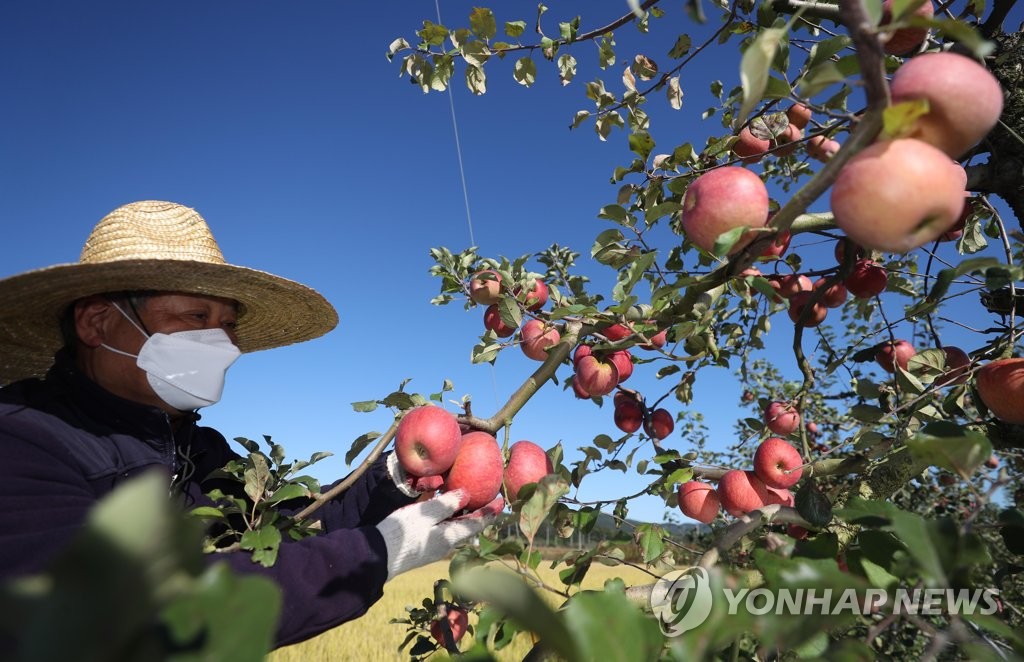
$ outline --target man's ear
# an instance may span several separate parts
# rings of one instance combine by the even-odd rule
[[[109,299],[99,295],[92,295],[79,300],[74,305],[74,317],[76,334],[80,342],[91,348],[98,348],[106,339],[110,321],[113,315],[119,314]]]

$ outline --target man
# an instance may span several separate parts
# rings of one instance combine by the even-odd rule
[[[0,578],[41,571],[75,535],[95,502],[127,479],[154,468],[166,470],[172,489],[193,505],[210,504],[204,493],[221,484],[206,477],[237,456],[217,431],[199,425],[196,410],[219,400],[226,370],[240,354],[312,339],[329,332],[337,323],[337,313],[323,297],[308,287],[270,274],[226,263],[204,220],[192,209],[168,202],[146,201],[121,206],[100,221],[87,240],[79,262],[29,272],[0,281],[0,386],[0,517]],[[384,455],[338,499],[317,510],[323,534],[282,544],[277,562],[269,569],[252,562],[248,552],[217,553],[210,561],[227,560],[235,571],[269,575],[282,589],[283,601],[276,640],[279,646],[300,641],[360,615],[382,595],[383,583],[404,571],[442,558],[456,542],[482,531],[488,517],[502,508],[500,500],[466,517],[448,519],[466,503],[458,492],[416,502],[418,493],[391,453]]]

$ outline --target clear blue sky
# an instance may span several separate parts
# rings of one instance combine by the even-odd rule
[[[297,280],[320,290],[341,312],[338,330],[314,342],[245,356],[230,371],[224,401],[204,412],[204,420],[230,437],[273,435],[294,458],[327,449],[336,453],[315,472],[325,480],[349,471],[341,459],[353,438],[388,426],[390,413],[356,414],[349,403],[382,397],[412,377],[408,390],[433,393],[447,377],[455,383],[453,398],[472,393],[477,414],[487,415],[538,365],[516,352],[503,353],[495,367],[470,364],[470,351],[482,330],[481,311],[429,305],[440,284],[429,275],[429,248],[443,245],[457,251],[471,245],[470,233],[484,255],[517,257],[559,242],[587,256],[594,237],[607,226],[595,213],[615,198],[610,172],[631,158],[621,131],[602,144],[590,128],[568,131],[575,110],[591,107],[581,86],[599,75],[618,90],[621,70],[598,72],[592,43],[580,46],[578,81],[563,89],[542,60],[536,89],[526,90],[511,79],[511,61],[489,64],[489,93],[474,98],[459,81],[453,88],[473,224],[467,221],[447,94],[422,95],[383,55],[393,38],[404,35],[412,43],[423,18],[437,20],[434,2],[139,2],[34,0],[0,5],[0,155],[0,277],[76,259],[89,230],[108,210],[137,199],[165,199],[195,207],[207,219],[228,260]],[[600,432],[614,434],[610,407],[600,410],[551,385],[516,418],[511,440],[530,439],[547,448],[561,441],[570,455]],[[683,112],[659,112],[660,98],[649,103],[661,130],[674,126],[673,140],[701,143],[721,125],[701,126],[699,113],[712,104],[707,81],[721,77],[728,88],[739,82],[735,48],[729,46],[686,75]],[[738,382],[724,369],[704,371],[695,405],[710,418],[718,447],[732,443],[731,423],[740,414]],[[582,12],[587,30],[626,12],[626,2],[574,2],[551,9],[549,26]],[[644,483],[615,473],[581,496],[630,494]],[[536,2],[494,3],[500,21],[535,17]],[[440,10],[447,25],[463,24],[472,3],[443,1]],[[688,21],[677,2],[669,4],[670,18],[651,24],[663,36]],[[664,505],[652,498],[638,502],[631,515],[661,520]],[[651,375],[638,371],[628,386],[660,392]],[[631,25],[616,33],[623,55],[636,35]],[[585,266],[598,283],[607,283],[606,269]]]

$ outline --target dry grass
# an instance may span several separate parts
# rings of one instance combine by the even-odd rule
[[[404,618],[406,605],[419,606],[424,598],[432,595],[433,583],[438,579],[447,577],[448,562],[439,562],[406,573],[385,585],[383,597],[361,618],[342,625],[306,642],[277,650],[268,657],[268,662],[310,662],[348,660],[409,660],[408,648],[399,653],[398,647],[406,636],[406,626],[388,623],[392,618]],[[654,578],[639,570],[626,566],[611,567],[595,564],[590,570],[583,583],[583,588],[601,588],[607,579],[621,577],[627,585],[650,583]],[[511,645],[494,654],[500,660],[521,660],[533,644],[521,633]],[[556,569],[549,569],[550,563],[543,562],[538,570],[548,584],[559,586]],[[430,659],[442,660],[448,658],[443,654],[438,654]],[[559,596],[551,595],[552,604],[558,604]]]

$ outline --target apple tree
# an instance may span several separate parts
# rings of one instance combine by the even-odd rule
[[[1020,34],[1002,31],[1014,2],[875,0],[664,3],[632,0],[617,16],[559,16],[542,4],[526,17],[480,7],[455,26],[425,21],[413,38],[395,38],[387,54],[425,94],[464,84],[476,95],[509,77],[526,88],[545,75],[579,87],[585,108],[569,119],[574,130],[592,127],[600,140],[625,140],[632,156],[614,169],[587,263],[573,249],[556,245],[516,258],[439,247],[432,251],[441,290],[435,304],[459,303],[484,319],[474,362],[538,360],[537,369],[497,411],[485,415],[465,400],[457,419],[465,428],[504,436],[533,396],[590,399],[610,426],[575,458],[558,446],[547,450],[553,469],[510,500],[518,536],[490,535],[458,554],[434,595],[407,619],[414,658],[458,642],[423,636],[454,603],[475,610],[475,651],[498,650],[520,630],[533,633],[536,651],[571,659],[798,655],[1004,655],[1021,648],[1022,465],[1024,389],[1016,287],[1021,280],[1024,158]],[[898,613],[883,607],[791,615],[726,609],[727,587],[868,589],[996,589],[1001,595],[996,612]],[[608,494],[585,504],[571,496],[589,476],[618,470],[644,476],[645,490],[711,528],[685,546],[660,526],[629,521],[631,494]],[[656,578],[689,564],[706,570],[716,600],[703,626],[669,637],[650,613]],[[735,422],[736,445],[712,451],[702,417],[690,407],[706,368],[734,370],[749,415]],[[566,536],[592,528],[601,513],[615,518],[618,535],[562,557],[561,587],[538,579],[537,531],[545,523]],[[578,589],[592,563],[635,559],[652,574],[651,586],[608,585],[603,593]],[[736,61],[734,77],[710,84],[711,107],[693,112],[686,75],[714,59]],[[401,414],[431,398],[400,391],[361,408],[389,405]],[[662,388],[644,394],[623,383],[634,370],[654,372]],[[615,272],[611,292],[597,292],[586,275],[593,262]],[[353,457],[375,440],[374,456],[392,440],[394,428],[353,445]],[[696,139],[677,145],[673,113],[695,126]],[[489,560],[514,569],[524,580],[476,568]],[[623,53],[616,38],[626,30],[638,48]],[[654,37],[657,21],[680,27]],[[553,609],[530,586],[554,596]],[[596,407],[611,400],[614,416]]]

